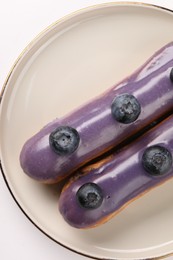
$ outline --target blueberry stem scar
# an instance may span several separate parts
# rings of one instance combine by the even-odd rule
[[[81,207],[85,208],[86,209],[95,209],[99,207],[102,203],[103,199],[102,191],[100,187],[97,184],[93,183],[87,183],[82,186],[81,186],[77,192],[76,196],[79,203]]]
[[[60,155],[67,155],[73,153],[78,147],[80,139],[79,135],[76,129],[73,128],[68,126],[61,126],[57,128],[50,134],[49,139],[50,146],[54,152]]]
[[[165,174],[169,171],[172,166],[172,155],[168,149],[159,145],[155,145],[155,146],[148,147],[145,151],[142,157],[142,164],[145,170],[151,175],[155,176],[159,176]]]
[[[126,124],[132,123],[133,122],[137,119],[141,112],[141,106],[139,102],[133,95],[125,93],[126,94],[117,95],[119,96],[115,97],[111,105],[111,109],[112,115],[116,121]]]

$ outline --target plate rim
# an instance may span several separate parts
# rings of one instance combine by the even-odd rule
[[[67,21],[72,18],[83,13],[89,12],[95,9],[113,6],[135,6],[146,7],[164,10],[170,13],[173,13],[173,9],[167,8],[159,5],[142,2],[138,2],[132,1],[128,2],[124,1],[116,1],[118,2],[110,1],[112,2],[108,2],[91,5],[78,9],[63,16],[54,22],[49,25],[34,37],[26,46],[18,56],[13,63],[8,73],[2,86],[2,88],[0,92],[0,109],[2,106],[2,102],[6,88],[13,72],[20,61],[25,55],[28,51],[32,49],[36,42],[40,39],[54,27],[62,23]],[[12,197],[19,208],[28,220],[40,231],[50,239],[57,244],[79,255],[93,259],[98,260],[111,260],[108,258],[103,258],[92,256],[92,255],[81,252],[56,240],[52,236],[47,233],[38,225],[32,219],[25,211],[20,204],[14,194],[7,179],[6,175],[1,162],[1,155],[0,158],[0,171],[2,174],[5,183]],[[154,259],[157,260],[165,258],[171,256],[173,256],[173,250],[172,248],[172,252],[162,255],[152,258],[154,257],[145,258],[145,260],[150,260]]]

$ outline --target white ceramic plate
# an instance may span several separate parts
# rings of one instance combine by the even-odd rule
[[[173,12],[152,6],[130,3],[109,3],[88,8],[75,13],[54,24],[45,31],[26,48],[14,66],[5,84],[5,89],[2,97],[0,121],[1,155],[1,161],[4,177],[11,193],[23,211],[37,227],[50,237],[59,243],[77,252],[94,258],[107,259],[115,259],[120,258],[133,259],[158,257],[173,252],[173,227],[172,223],[173,213],[173,181],[168,182],[134,202],[108,223],[92,230],[76,230],[65,223],[58,211],[58,199],[59,187],[40,185],[23,174],[19,164],[19,153],[24,142],[44,125],[55,118],[60,117],[114,84],[132,72],[158,49],[173,39],[172,29],[173,25]]]

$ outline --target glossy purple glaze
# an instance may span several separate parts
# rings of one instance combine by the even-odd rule
[[[158,144],[166,148],[173,154],[173,116],[164,121],[156,127],[151,130],[132,144],[122,149],[124,150],[118,152],[109,158],[107,162],[100,166],[94,165],[92,170],[84,169],[84,175],[75,180],[70,182],[61,194],[59,201],[59,209],[65,220],[72,226],[78,228],[88,228],[100,223],[104,222],[109,215],[116,212],[124,205],[134,198],[140,195],[147,190],[152,188],[170,178],[173,177],[173,166],[167,174],[158,177],[154,176],[155,177],[150,176],[144,169],[141,162],[142,156],[147,147]],[[96,209],[88,210],[81,207],[78,202],[75,194],[82,185],[89,182],[95,182],[102,190],[104,198],[101,206]]]
[[[26,174],[39,181],[48,182],[54,182],[64,178],[82,165],[120,143],[135,133],[173,108],[173,85],[169,77],[170,71],[173,66],[173,43],[170,43],[156,53],[139,69],[133,74],[117,85],[110,89],[100,96],[76,110],[69,115],[61,119],[57,119],[47,126],[26,142],[21,152],[20,159],[21,166]],[[80,143],[78,149],[70,155],[66,156],[59,156],[53,152],[49,145],[49,134],[60,125],[67,125],[73,127],[79,132],[80,138]],[[128,93],[134,95],[138,100],[141,105],[141,113],[136,121],[128,125],[120,123],[113,119],[111,112],[111,104],[113,99],[118,95],[123,93]]]

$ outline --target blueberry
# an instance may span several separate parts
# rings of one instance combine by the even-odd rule
[[[165,174],[169,171],[172,165],[172,156],[169,150],[164,147],[157,145],[153,146],[152,146],[146,149],[142,157],[142,164],[144,168],[150,175],[157,176]]]
[[[173,81],[173,67],[170,72],[170,79],[172,83]]]
[[[127,124],[134,122],[138,117],[141,111],[141,107],[139,102],[138,101],[133,95],[124,93],[126,94],[122,94],[114,98],[114,99],[111,105],[111,111],[113,116],[117,121],[122,123]]]
[[[97,184],[93,183],[87,183],[83,185],[82,185],[77,192],[76,197],[77,195],[77,199],[81,207],[88,209],[95,209],[99,207],[102,203],[103,199],[102,191],[100,187]]]
[[[78,147],[80,139],[78,132],[73,128],[68,126],[61,126],[57,128],[50,134],[49,139],[50,146],[54,152],[60,155],[67,155],[73,153]]]

